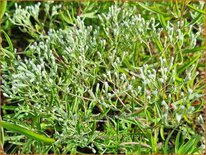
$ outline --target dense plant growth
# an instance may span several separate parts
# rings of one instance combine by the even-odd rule
[[[78,2],[56,3],[51,2],[33,3],[16,3],[10,2],[7,7],[7,12],[3,19],[2,28],[3,47],[1,52],[2,74],[2,86],[4,101],[2,108],[2,121],[11,123],[13,130],[5,129],[4,142],[4,152],[9,153],[56,153],[60,154],[73,153],[136,153],[140,154],[155,153],[175,153],[182,154],[203,153],[204,143],[203,128],[204,124],[203,117],[203,92],[204,86],[202,75],[205,66],[203,60],[204,51],[203,36],[204,2],[187,2],[187,4],[175,2],[132,2],[128,3],[108,2]],[[23,127],[39,134],[54,138],[54,142],[48,143],[32,134],[23,132]]]

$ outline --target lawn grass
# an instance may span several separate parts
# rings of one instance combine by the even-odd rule
[[[2,21],[2,34],[1,57],[3,102],[2,107],[2,119],[1,124],[4,130],[1,134],[1,141],[5,154],[22,153],[58,154],[95,153],[101,154],[108,153],[145,154],[158,153],[167,154],[171,153],[180,154],[203,154],[205,145],[204,134],[203,107],[204,103],[204,81],[203,77],[205,64],[204,59],[204,38],[203,34],[204,22],[204,12],[205,2],[174,2],[130,2],[126,3],[114,2],[8,2],[6,11]]]

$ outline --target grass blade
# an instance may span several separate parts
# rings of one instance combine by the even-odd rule
[[[190,49],[186,49],[182,51],[184,54],[189,53],[193,53],[203,50],[205,50],[205,46],[200,46],[202,47],[198,47]]]
[[[1,120],[0,124],[2,127],[7,129],[13,131],[20,133],[30,138],[34,139],[38,141],[49,143],[52,143],[56,141],[52,138],[47,137],[43,135],[38,134],[32,131],[27,129],[14,124],[2,121]]]
[[[164,51],[163,47],[160,41],[156,38],[155,37],[154,41],[157,47],[161,52],[162,54]]]
[[[146,10],[147,10],[154,13],[160,14],[165,16],[168,15],[164,13],[153,8],[147,6],[141,3],[138,3],[138,5],[145,9]]]
[[[164,28],[167,26],[166,21],[163,15],[158,15],[159,17],[159,19],[161,23]]]
[[[180,147],[177,153],[180,154],[184,154],[193,153],[193,152],[196,147],[196,146],[200,139],[200,137],[201,136],[197,135],[196,136],[192,138],[185,144]]]
[[[168,154],[169,146],[168,148],[169,141],[173,133],[176,129],[178,127],[175,127],[168,136],[164,145],[163,150],[164,154]]]
[[[187,4],[187,6],[193,10],[194,10],[200,13],[205,15],[205,12],[202,10],[198,9],[191,5]]]
[[[14,53],[11,52],[3,48],[0,48],[1,52],[2,50],[2,54],[3,56],[1,57],[6,57],[13,60],[14,58],[15,60],[15,56]]]
[[[193,64],[196,62],[194,61],[197,61],[201,55],[196,56],[194,59],[193,59],[190,61],[186,63],[177,70],[177,74],[179,74],[183,72],[184,71]]]
[[[3,150],[4,140],[4,131],[1,125],[0,127],[0,150],[2,150]],[[0,117],[0,122],[1,120],[1,115]],[[0,152],[1,153],[3,152],[0,151]]]
[[[194,20],[191,20],[193,21],[186,25],[187,28],[189,25],[194,25],[195,24],[202,18],[202,14],[200,12]]]
[[[176,138],[175,143],[175,154],[177,154],[179,146],[180,137],[180,133],[182,132],[179,131]]]
[[[163,140],[165,140],[164,133],[164,126],[162,124],[160,130],[160,135]]]
[[[8,0],[3,0],[1,1],[0,2],[0,20],[1,20],[3,16],[5,11],[6,11],[7,1]]]
[[[13,46],[12,42],[10,38],[7,33],[3,30],[1,30],[3,33],[5,37],[7,42],[8,42],[9,48],[9,49],[12,53],[14,49]]]

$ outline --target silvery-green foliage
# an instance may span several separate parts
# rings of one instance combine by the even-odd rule
[[[179,124],[184,121],[184,117],[190,115],[199,110],[191,106],[191,101],[200,99],[203,95],[203,92],[194,90],[195,80],[198,76],[196,70],[198,62],[190,66],[180,75],[177,72],[182,63],[184,56],[179,56],[180,50],[176,47],[177,43],[179,48],[192,48],[196,46],[196,39],[201,36],[202,27],[198,33],[194,34],[190,26],[186,35],[187,30],[178,28],[178,25],[168,21],[166,28],[158,28],[159,22],[154,18],[146,19],[135,12],[136,6],[131,6],[125,3],[121,8],[117,5],[112,5],[107,13],[98,14],[99,25],[95,26],[86,26],[85,22],[83,18],[77,17],[75,25],[71,27],[67,26],[63,28],[55,29],[50,28],[47,33],[44,33],[24,51],[25,59],[16,58],[13,63],[14,69],[8,68],[8,64],[2,62],[3,77],[3,86],[4,96],[8,97],[10,100],[19,101],[19,106],[15,109],[22,112],[15,114],[14,118],[20,121],[24,119],[29,119],[36,114],[42,118],[42,122],[46,124],[50,124],[54,131],[54,138],[58,140],[53,144],[58,148],[64,145],[63,153],[73,150],[78,146],[83,147],[89,146],[95,154],[96,151],[93,144],[97,144],[101,153],[112,151],[100,142],[104,141],[110,141],[111,137],[104,137],[105,134],[118,135],[106,129],[106,132],[96,131],[92,131],[93,125],[93,117],[97,115],[92,113],[92,109],[97,105],[101,112],[97,114],[99,119],[103,119],[105,116],[104,111],[114,111],[118,113],[115,117],[119,118],[122,130],[126,130],[130,124],[124,121],[130,118],[135,120],[137,116],[131,116],[134,110],[140,110],[138,117],[138,123],[145,126],[145,130],[150,131],[151,119],[146,113],[150,113],[155,120],[161,122],[170,127],[175,124]],[[23,9],[18,5],[12,19],[13,23],[24,27],[24,31],[30,32],[39,31],[31,23],[29,19],[31,15],[38,22],[38,11],[40,4]],[[154,43],[158,41],[162,44],[163,51],[157,48],[151,50],[150,42]],[[141,138],[143,143],[148,144],[149,139],[148,136],[137,135],[137,139]],[[110,128],[113,121],[109,121],[114,117],[109,115],[105,127]],[[140,55],[143,54],[150,56],[145,58],[147,63],[142,64],[137,61],[144,58]],[[62,6],[54,7],[53,12],[51,16],[57,15],[58,10]],[[177,52],[173,55],[170,54],[169,46],[173,46]],[[128,134],[124,140],[133,141],[128,132]],[[138,55],[138,59],[134,57],[137,51],[142,52]],[[49,11],[49,4],[45,4],[45,10]],[[9,116],[4,116],[6,120],[13,121]],[[41,125],[40,130],[46,130],[46,126]],[[61,151],[53,149],[54,153],[62,153]],[[156,53],[158,58],[152,57],[152,53]],[[168,35],[161,36],[164,30]],[[189,135],[189,131],[184,131]],[[192,38],[191,42],[188,38]]]
[[[59,11],[62,6],[60,5],[51,5],[54,3],[52,2],[45,3],[41,4],[40,2],[36,3],[37,4],[27,6],[24,8],[22,8],[20,4],[15,3],[15,11],[13,15],[12,16],[8,14],[6,14],[9,18],[10,21],[14,24],[19,26],[23,32],[27,32],[28,33],[32,36],[34,37],[38,37],[40,34],[45,33],[42,27],[46,26],[45,23],[46,18],[47,18],[52,21],[52,20],[56,14],[57,16]],[[44,14],[40,14],[40,11],[42,7],[42,4],[44,9]],[[44,21],[42,21],[41,22],[40,17],[44,15]],[[31,20],[33,17],[34,21],[32,23]]]
[[[155,39],[159,40],[164,48],[164,52],[169,51],[170,46],[174,47],[175,52],[180,50],[176,47],[182,48],[186,48],[182,45],[187,44],[187,48],[192,48],[196,46],[197,39],[203,32],[203,25],[199,27],[198,33],[193,33],[191,30],[195,28],[191,25],[189,28],[185,25],[184,27],[180,28],[179,22],[175,23],[168,21],[165,30],[163,28],[159,28],[159,21],[156,21],[154,17],[152,17],[148,20],[145,20],[141,15],[135,12],[136,7],[126,7],[128,4],[123,4],[126,6],[121,8],[115,5],[110,8],[107,14],[104,13],[99,16],[102,26],[107,38],[106,38],[111,46],[111,48],[118,48],[118,46],[124,47],[123,51],[124,50],[131,50],[135,44],[141,44],[140,49],[141,47],[141,52],[149,52],[151,56],[153,52],[154,53],[159,52],[153,49],[152,49],[149,43],[154,42]],[[164,32],[167,35],[161,36]],[[184,24],[184,21],[181,22]]]

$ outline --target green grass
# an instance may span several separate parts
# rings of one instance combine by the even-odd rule
[[[204,145],[203,99],[204,93],[203,73],[205,65],[203,60],[205,47],[203,42],[204,2],[180,2],[132,2],[128,3],[112,2],[70,2],[60,3],[44,2],[40,3],[30,2],[23,2],[16,4],[12,2],[8,2],[5,16],[2,21],[2,46],[1,50],[3,103],[2,108],[3,114],[1,124],[4,130],[1,134],[1,141],[5,153],[33,153],[50,154],[99,153],[97,154],[110,153],[143,154],[159,153],[170,154],[186,154],[203,153]]]

